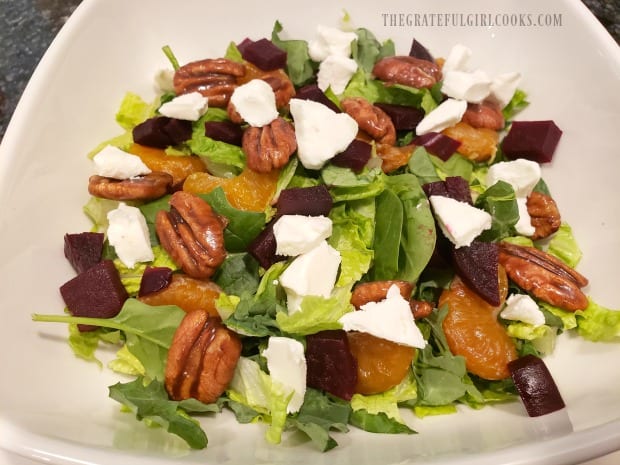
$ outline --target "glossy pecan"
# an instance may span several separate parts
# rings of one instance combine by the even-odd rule
[[[242,345],[238,336],[223,325],[219,318],[210,317],[208,313],[199,310],[187,313],[175,333],[168,354],[165,370],[164,384],[170,398],[174,400],[182,400],[190,398],[194,398],[204,403],[214,403],[225,390],[233,377],[236,365],[240,357]]]
[[[382,161],[381,168],[385,173],[389,173],[407,164],[415,148],[413,145],[400,146],[396,146],[388,144],[384,144],[376,143],[376,154]]]
[[[241,63],[234,62],[230,60],[222,58],[216,59],[207,59],[191,62],[179,68],[174,75],[173,82],[175,93],[179,95],[196,91],[207,97],[209,106],[218,107],[226,107],[232,94],[237,86],[237,79],[245,75],[245,66]]]
[[[461,120],[466,123],[475,128],[483,128],[495,130],[500,130],[504,127],[505,121],[502,113],[498,106],[491,102],[484,102],[480,103],[468,103],[467,108]]]
[[[401,296],[406,299],[409,299],[414,287],[412,283],[404,280],[384,280],[380,281],[367,282],[359,284],[353,289],[350,301],[353,306],[358,309],[363,305],[370,302],[377,302],[386,298],[388,290],[392,285],[396,285],[399,289]]]
[[[415,320],[417,320],[428,317],[432,313],[433,309],[433,305],[429,302],[411,299],[410,302],[410,307],[412,311]]]
[[[535,191],[528,196],[526,204],[528,213],[531,219],[531,224],[535,229],[535,234],[530,237],[534,240],[545,238],[556,232],[561,227],[561,216],[556,203],[551,197],[545,194]]]
[[[242,147],[246,155],[248,167],[252,170],[256,172],[266,173],[284,166],[288,161],[290,157],[297,147],[294,129],[291,124],[282,118],[278,117],[268,125],[261,127],[248,127],[244,132],[242,140]]]
[[[166,194],[172,185],[173,179],[171,175],[163,172],[154,171],[145,175],[121,180],[95,175],[89,178],[88,190],[91,195],[102,198],[121,201],[132,200],[153,200],[161,197]]]
[[[391,119],[383,110],[361,97],[351,97],[342,99],[341,103],[342,109],[357,122],[360,129],[364,131],[379,143],[394,145],[396,141],[396,131]]]
[[[502,242],[499,246],[499,262],[505,269],[510,279],[523,289],[543,301],[563,309],[571,311],[585,309],[588,305],[588,299],[580,289],[588,284],[588,279],[557,258],[539,249]]]
[[[430,88],[440,80],[442,76],[441,70],[437,64],[429,61],[407,56],[394,56],[381,59],[374,65],[372,73],[377,79],[393,84],[395,83],[417,88]]]
[[[155,224],[158,237],[162,246],[187,275],[196,278],[207,278],[212,276],[218,266],[224,261],[226,254],[223,237],[225,225],[225,221],[212,210],[209,204],[196,195],[181,191],[177,191],[170,198],[170,212],[162,210],[157,213]]]

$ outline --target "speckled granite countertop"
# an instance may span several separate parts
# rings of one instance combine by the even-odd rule
[[[82,0],[0,0],[0,141],[4,134],[15,107],[32,73],[43,54],[58,31],[77,6]],[[620,0],[582,0],[590,8],[615,39],[620,43]]]

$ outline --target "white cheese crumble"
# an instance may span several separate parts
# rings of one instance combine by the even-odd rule
[[[531,217],[527,209],[527,198],[523,197],[517,197],[516,200],[518,209],[519,217],[518,221],[515,225],[515,229],[518,234],[528,237],[534,235],[535,231],[534,227],[531,223]]]
[[[319,243],[328,238],[332,233],[332,222],[330,218],[323,216],[284,215],[275,222],[273,230],[276,241],[276,255],[296,256],[309,251],[319,245]]]
[[[296,257],[281,275],[279,280],[287,295],[287,307],[290,314],[299,310],[304,296],[310,295],[315,296],[330,297],[335,284],[341,260],[340,253],[324,240],[311,250]]]
[[[358,38],[354,32],[346,32],[336,28],[319,25],[317,29],[316,37],[308,43],[308,52],[311,59],[317,62],[321,62],[331,55],[343,57],[349,57],[351,54],[351,43]]]
[[[324,60],[320,64],[317,76],[318,87],[325,92],[329,87],[336,94],[341,94],[345,89],[351,78],[357,70],[358,65],[353,59],[337,55],[330,55]]]
[[[511,72],[507,73],[501,74],[492,79],[490,90],[491,91],[490,100],[494,101],[502,109],[510,102],[521,80],[521,74],[517,72]]]
[[[456,248],[467,246],[486,229],[490,229],[492,224],[492,218],[490,214],[467,203],[443,196],[431,195],[429,199],[436,218],[441,229],[448,239],[454,244]]]
[[[467,108],[467,102],[464,100],[459,100],[448,98],[437,107],[427,114],[425,116],[416,127],[416,135],[422,135],[431,132],[440,132],[445,129],[454,125],[460,121]]]
[[[534,326],[540,326],[546,323],[544,315],[537,304],[529,295],[523,294],[514,294],[509,296],[503,309],[500,314],[501,317],[508,320],[519,321],[530,324]]]
[[[125,266],[132,268],[139,262],[148,262],[153,260],[154,256],[151,247],[149,233],[146,221],[140,210],[135,207],[129,206],[121,202],[116,209],[108,212],[107,217],[109,224],[107,231],[107,237],[109,242],[114,248],[118,257]]]
[[[174,92],[174,77],[175,71],[172,69],[160,69],[154,76],[154,83],[156,91],[167,92]]]
[[[459,43],[453,46],[448,55],[442,67],[442,72],[444,73],[455,70],[460,71],[467,71],[467,65],[472,53],[471,49],[464,45]]]
[[[97,175],[121,180],[143,175],[151,173],[151,171],[138,156],[131,154],[111,145],[108,145],[95,155],[93,159],[95,166],[95,171]]]
[[[482,71],[478,70],[470,72],[455,70],[444,72],[444,77],[441,89],[443,93],[452,98],[478,104],[490,95],[492,82],[488,76]]]
[[[230,100],[239,114],[250,126],[259,127],[265,126],[278,117],[275,94],[272,88],[266,81],[259,79],[254,79],[234,89]]]
[[[489,187],[501,180],[508,183],[513,187],[516,197],[527,197],[539,181],[541,177],[541,169],[538,163],[524,159],[515,159],[517,160],[496,163],[490,166],[486,178],[486,183]]]
[[[192,93],[183,94],[176,97],[160,106],[158,112],[164,116],[183,120],[196,121],[207,111],[208,105],[208,98],[197,92],[190,92]]]
[[[291,398],[287,406],[287,413],[294,413],[298,411],[303,403],[306,389],[306,381],[307,365],[304,351],[304,347],[302,343],[292,338],[271,336],[268,341],[267,348],[261,353],[267,359],[267,365],[271,378],[282,385],[293,393]]]
[[[304,167],[308,169],[320,169],[329,160],[339,153],[345,150],[354,139],[358,131],[358,126],[355,120],[346,113],[336,113],[323,104],[309,100],[304,100],[293,98],[290,102],[290,111],[295,124],[295,132],[298,148],[298,157]]]
[[[361,306],[359,310],[345,314],[339,320],[345,331],[359,331],[406,346],[418,348],[424,348],[426,344],[422,334],[416,325],[408,301],[401,296],[399,288],[393,284],[388,290],[386,298],[378,302],[370,302]]]

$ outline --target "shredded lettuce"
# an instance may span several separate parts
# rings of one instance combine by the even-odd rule
[[[577,243],[572,232],[572,228],[568,224],[563,222],[558,230],[549,241],[548,247],[547,251],[563,261],[568,265],[573,268],[577,266],[582,256],[582,252]]]

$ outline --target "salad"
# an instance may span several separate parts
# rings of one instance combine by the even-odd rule
[[[59,289],[67,306],[65,315],[32,315],[35,321],[69,323],[69,343],[77,356],[99,364],[97,349],[105,343],[119,348],[109,368],[131,379],[109,387],[109,395],[142,421],[165,428],[199,450],[209,442],[197,418],[230,409],[240,423],[262,422],[267,442],[278,444],[289,431],[301,431],[323,452],[338,446],[331,432],[359,428],[373,433],[412,434],[416,431],[403,418],[401,409],[411,409],[418,418],[455,413],[459,404],[477,408],[521,398],[529,415],[541,415],[563,407],[562,399],[542,361],[565,330],[591,341],[616,341],[620,333],[620,312],[604,308],[585,295],[587,279],[575,270],[582,253],[541,175],[540,165],[552,160],[562,132],[552,121],[515,121],[528,102],[517,71],[491,77],[467,64],[472,51],[461,43],[438,59],[415,39],[407,55],[365,28],[343,30],[320,26],[312,40],[282,39],[283,26],[276,21],[270,39],[232,41],[222,55],[181,65],[168,47],[162,48],[172,66],[157,74],[158,97],[151,103],[130,92],[123,99],[115,118],[125,132],[97,146],[91,154],[95,173],[88,181],[89,198],[83,210],[93,222],[93,231],[66,234],[64,252],[78,274]],[[531,406],[526,386],[533,375],[547,386]]]

